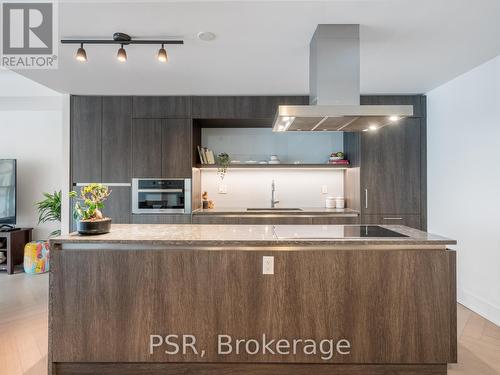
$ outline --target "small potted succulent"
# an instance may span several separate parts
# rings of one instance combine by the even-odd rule
[[[109,233],[111,226],[111,218],[104,217],[101,211],[104,207],[104,202],[109,196],[111,192],[108,187],[98,183],[92,183],[81,188],[80,194],[78,194],[74,191],[69,192],[69,196],[77,200],[74,206],[73,213],[74,220],[77,220],[77,231],[83,235],[91,235]]]

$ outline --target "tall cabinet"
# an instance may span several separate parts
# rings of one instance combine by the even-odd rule
[[[131,186],[130,182],[131,170],[130,155],[129,151],[131,146],[131,115],[132,97],[71,96],[71,126],[70,130],[71,146],[71,188],[78,192],[83,184],[98,182],[108,185],[112,192],[102,213],[113,218],[114,223],[131,223]]]
[[[425,96],[372,96],[362,97],[361,104],[412,104],[414,108],[414,116],[400,121],[396,124],[387,126],[379,131],[344,134],[344,146],[347,157],[352,161],[353,170],[346,173],[346,191],[352,191],[349,204],[360,210],[362,223],[369,224],[404,225],[425,230],[427,225],[426,203],[426,123]]]

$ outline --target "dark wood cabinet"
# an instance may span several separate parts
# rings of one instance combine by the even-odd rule
[[[337,217],[317,215],[318,216],[295,215],[291,216],[283,215],[282,216],[276,215],[272,216],[264,215],[260,217],[256,215],[237,215],[193,214],[193,224],[217,224],[240,225],[304,225],[317,224],[321,225],[354,224],[359,223],[359,217]]]
[[[162,177],[175,178],[191,178],[192,172],[192,128],[190,119],[168,119],[162,121],[162,135],[161,139],[162,145],[162,151],[161,155],[162,163]]]
[[[70,149],[71,161],[71,176],[72,182],[101,182],[102,170],[101,162],[102,160],[102,146],[101,142],[102,122],[102,97],[98,96],[71,96],[70,107],[71,114],[70,135],[71,151]]]
[[[367,104],[414,105],[414,116],[403,120],[396,124],[388,126],[373,132],[353,133],[344,133],[344,149],[346,156],[351,162],[351,169],[346,172],[344,183],[348,207],[360,210],[362,214],[361,222],[368,224],[401,224],[420,229],[426,229],[426,125],[426,105],[425,96],[421,95],[411,96],[361,96],[361,104]]]
[[[131,186],[110,186],[111,194],[109,198],[105,203],[105,207],[103,211],[104,216],[111,217],[114,224],[127,224],[131,223]]]
[[[103,97],[102,102],[102,182],[107,183],[119,183],[130,182],[131,174],[131,152],[132,140],[131,127],[131,117],[132,97]]]
[[[191,96],[133,96],[133,118],[187,118],[191,117]]]
[[[366,132],[361,134],[361,153],[362,157],[361,176],[362,209],[364,214],[420,214],[420,182],[421,174],[420,165],[421,149],[420,138],[421,120],[417,118],[409,118],[396,125],[385,127],[376,132]]]
[[[158,177],[181,178],[191,178],[192,164],[192,147],[191,143],[192,135],[191,121],[188,119],[134,119],[132,125],[132,177],[145,177],[153,178]]]
[[[362,220],[363,224],[371,224],[394,225],[403,225],[417,229],[421,228],[421,215],[363,215]]]
[[[160,214],[162,215],[154,214],[132,214],[132,223],[135,224],[191,224],[191,214]]]
[[[360,220],[359,216],[353,217],[342,217],[316,216],[312,218],[312,224],[315,225],[340,225],[359,224]]]
[[[308,104],[308,96],[194,96],[192,100],[192,117],[196,119],[261,119],[274,118],[278,105],[297,105]]]
[[[162,169],[162,128],[165,120],[134,119],[132,122],[132,147],[131,151],[132,159],[132,177],[152,178],[161,177]]]

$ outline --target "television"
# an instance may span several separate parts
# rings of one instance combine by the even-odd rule
[[[0,227],[8,225],[13,227],[16,223],[16,159],[0,159]]]

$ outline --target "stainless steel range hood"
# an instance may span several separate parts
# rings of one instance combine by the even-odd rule
[[[285,105],[279,106],[273,125],[273,131],[279,132],[288,131],[348,131],[352,132],[374,130],[397,122],[402,118],[413,115],[413,105],[360,105],[360,56],[359,25],[352,24],[340,25],[323,24],[317,27],[310,44],[310,105]]]

